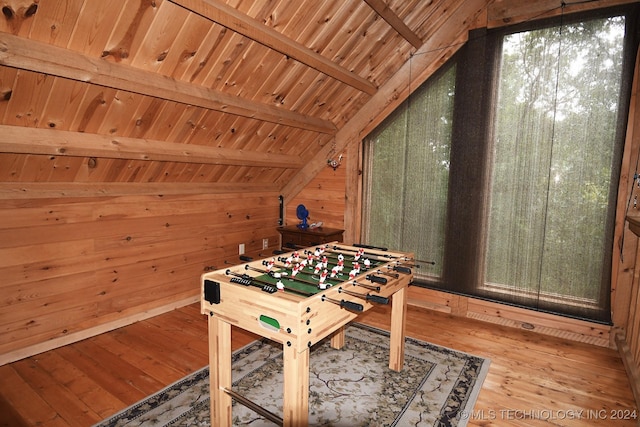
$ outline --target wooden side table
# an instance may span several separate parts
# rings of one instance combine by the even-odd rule
[[[305,247],[317,245],[334,241],[342,242],[344,230],[324,227],[301,229],[296,226],[298,225],[290,225],[276,228],[281,235],[281,247],[285,247],[292,244],[296,246],[300,246]]]

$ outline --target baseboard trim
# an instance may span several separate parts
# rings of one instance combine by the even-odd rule
[[[563,329],[534,324],[527,322],[504,318],[481,313],[469,312],[466,317],[477,320],[501,325],[519,329],[525,329],[545,335],[566,339],[571,341],[585,343],[603,347],[610,347],[610,343],[608,338],[601,338],[582,334]],[[528,324],[528,327],[523,326]]]
[[[549,313],[537,312],[527,309],[436,290],[414,286],[409,288],[409,295],[408,304],[449,314],[520,329],[525,329],[537,333],[608,348],[615,349],[611,333],[611,326],[599,324],[577,319],[563,317]]]

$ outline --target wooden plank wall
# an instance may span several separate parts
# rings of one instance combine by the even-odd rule
[[[636,60],[626,137],[618,196],[618,204],[617,209],[612,288],[613,304],[614,340],[621,354],[630,379],[636,401],[640,403],[640,248],[638,236],[640,236],[640,204],[634,203],[634,199],[640,198],[640,191],[638,173],[638,159],[640,159],[640,50]]]
[[[296,209],[299,204],[303,204],[309,212],[309,223],[323,222],[324,226],[332,228],[344,229],[345,225],[344,221],[345,215],[345,195],[346,191],[345,187],[347,164],[347,156],[343,154],[341,165],[334,170],[332,167],[327,166],[299,193],[290,201],[286,204],[285,217],[285,225],[292,225],[297,224],[301,221],[296,217]]]
[[[238,264],[238,244],[245,243],[247,254],[256,254],[262,250],[262,239],[267,237],[273,250],[278,244],[277,222],[279,215],[278,193],[271,191],[214,194],[122,195],[103,197],[47,197],[41,192],[37,198],[0,198],[0,295],[0,365],[162,312],[197,300],[199,296],[199,277],[207,267],[222,268],[225,263]]]

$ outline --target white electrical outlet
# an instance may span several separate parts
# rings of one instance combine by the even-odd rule
[[[239,255],[243,255],[245,252],[245,245],[246,244],[242,243],[240,244],[239,245]]]
[[[267,249],[269,244],[268,238],[264,238],[262,241],[262,249]]]

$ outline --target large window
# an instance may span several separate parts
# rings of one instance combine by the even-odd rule
[[[399,248],[416,253],[418,259],[436,264],[424,263],[423,275],[439,277],[442,273],[444,250],[451,135],[453,112],[453,97],[455,89],[455,67],[448,67],[422,87],[369,137],[367,156],[370,161],[365,205],[372,207],[365,210],[364,222],[369,224],[364,241],[384,243],[388,247]]]
[[[597,304],[601,298],[603,276],[609,265],[603,262],[611,253],[609,206],[616,189],[611,187],[612,167],[616,165],[616,128],[623,56],[622,51],[625,26],[623,16],[567,24],[563,26],[506,35],[503,39],[495,127],[485,281],[489,284],[497,284],[518,290],[524,297],[559,298],[568,303]]]
[[[415,271],[424,285],[558,313],[608,322],[614,208],[636,43],[632,36],[638,8],[632,8],[633,14],[616,10],[605,16],[579,16],[497,32],[475,31],[466,47],[365,140],[366,158],[363,242],[415,252],[419,261],[435,261],[435,266],[425,262]]]

